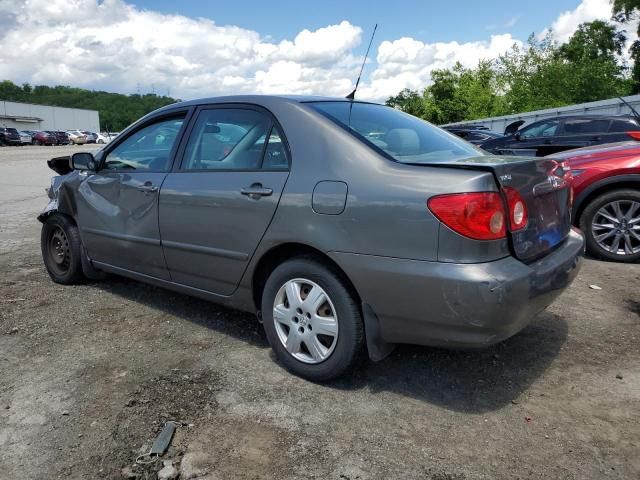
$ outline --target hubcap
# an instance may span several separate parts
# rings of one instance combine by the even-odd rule
[[[69,243],[65,233],[60,227],[56,227],[49,235],[48,248],[48,254],[51,261],[50,266],[59,274],[63,274],[68,270],[70,262],[70,252]]]
[[[296,278],[285,283],[279,290],[274,301],[273,312],[274,325],[279,339],[288,352],[295,358],[305,363],[316,364],[326,360],[334,351],[337,341],[339,328],[337,315],[334,305],[326,292],[318,285],[312,281],[300,278]]]
[[[592,222],[591,229],[593,236],[600,247],[609,252],[619,255],[632,255],[640,252],[640,202],[629,200],[619,200],[607,204],[600,208],[594,217]]]

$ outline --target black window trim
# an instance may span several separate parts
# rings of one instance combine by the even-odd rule
[[[193,114],[193,108],[169,110],[145,119],[134,124],[123,132],[102,151],[99,167],[97,173],[105,172],[106,173],[168,173],[172,171],[174,167],[179,146],[183,140],[187,126],[190,121]],[[169,153],[170,160],[167,169],[148,169],[142,170],[120,169],[108,169],[104,168],[107,159],[111,152],[132,135],[149,126],[164,120],[183,117],[183,122],[175,140]]]
[[[244,172],[289,172],[291,169],[292,157],[288,141],[281,125],[273,113],[266,108],[256,104],[246,103],[234,103],[219,103],[198,105],[194,110],[189,124],[183,135],[171,173],[185,173]],[[252,169],[245,169],[239,168],[231,169],[191,169],[183,168],[185,154],[187,145],[195,127],[198,118],[201,112],[208,110],[218,110],[221,109],[229,109],[252,110],[265,114],[271,121],[271,126],[269,130],[269,135],[275,126],[281,134],[281,141],[283,144],[288,166],[285,168],[273,168],[265,169],[261,168],[264,161],[264,157],[270,136],[265,137],[265,142],[260,163],[260,167]]]

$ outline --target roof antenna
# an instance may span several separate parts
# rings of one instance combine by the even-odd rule
[[[361,69],[358,77],[356,83],[354,90],[348,95],[345,97],[350,100],[354,100],[355,96],[361,77],[371,46],[377,29],[377,22],[374,27],[372,35],[369,43]]]
[[[636,119],[640,120],[640,115],[634,108],[634,107],[623,98],[621,97],[617,97],[627,106],[628,106],[631,111],[636,118]]]

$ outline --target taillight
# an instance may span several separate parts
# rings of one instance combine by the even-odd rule
[[[528,219],[528,214],[525,201],[516,189],[509,187],[503,187],[507,200],[507,204],[509,213],[510,227],[510,231],[516,231],[522,229],[526,226]]]
[[[505,238],[506,234],[504,203],[499,193],[495,192],[475,192],[471,193],[462,193],[439,195],[430,198],[427,203],[429,209],[441,222],[456,232],[467,237],[478,240],[493,240]]]
[[[628,131],[627,134],[632,138],[635,140],[640,140],[640,131]]]

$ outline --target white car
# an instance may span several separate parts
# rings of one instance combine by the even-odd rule
[[[22,131],[17,132],[19,133],[21,145],[30,145],[32,142],[32,136],[28,132]]]
[[[108,143],[116,137],[119,133],[103,132],[95,134],[97,135],[96,143],[100,144],[104,144]]]

